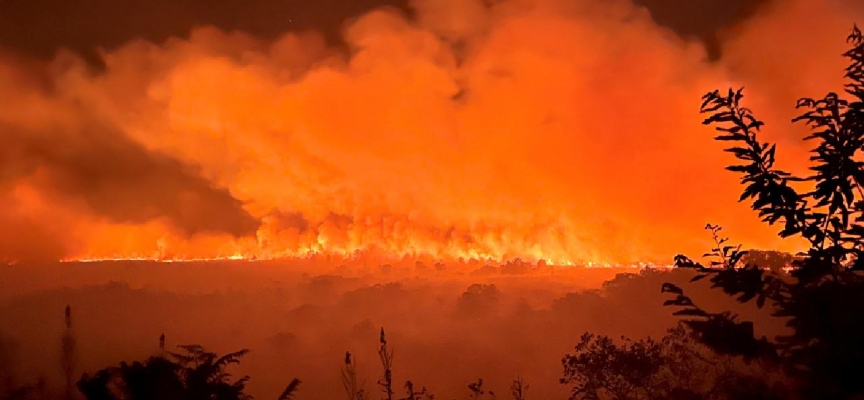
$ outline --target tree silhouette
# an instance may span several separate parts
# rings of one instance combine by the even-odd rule
[[[253,399],[245,391],[246,384],[250,378],[245,376],[233,381],[231,374],[225,371],[229,365],[240,363],[240,359],[247,354],[249,350],[242,350],[221,356],[204,350],[200,345],[180,345],[181,352],[152,357],[143,362],[122,363],[118,366],[104,369],[91,376],[86,374],[78,381],[78,389],[89,400],[239,400]],[[278,400],[289,400],[297,391],[300,381],[295,378],[285,389]],[[164,343],[164,339],[160,338],[160,343]]]
[[[416,390],[413,382],[409,380],[405,382],[406,397],[401,398],[398,400],[434,400],[435,396],[427,391],[426,387],[422,387],[419,391]]]
[[[472,317],[476,317],[485,316],[493,313],[498,303],[500,295],[500,291],[495,284],[472,284],[462,294],[458,300],[458,310],[465,315]]]
[[[393,350],[389,348],[384,328],[382,327],[380,331],[378,353],[383,371],[383,377],[377,381],[384,396],[383,400],[392,400],[395,393],[393,389]],[[358,385],[357,376],[356,364],[350,352],[346,352],[344,363],[342,370],[342,383],[347,395],[348,400],[363,400],[366,398],[362,383]],[[406,396],[398,399],[401,400],[434,400],[435,395],[429,392],[425,386],[418,391],[413,381],[407,380],[404,385],[406,392]]]
[[[788,268],[790,268],[794,259],[794,255],[789,253],[769,250],[748,250],[745,256],[740,260],[744,264],[750,264],[757,265],[761,268],[769,271],[777,276],[783,276]]]
[[[492,399],[495,399],[495,395],[494,392],[484,390],[483,387],[484,382],[482,378],[478,378],[478,382],[473,382],[468,385],[468,388],[470,392],[469,396],[472,400],[476,400],[484,398],[484,395],[488,394]]]
[[[512,382],[510,390],[511,390],[511,395],[514,400],[526,400],[526,393],[530,387],[521,377],[517,377],[517,379]]]
[[[747,358],[776,363],[796,380],[795,390],[805,398],[838,399],[864,395],[864,381],[859,374],[864,367],[864,267],[864,169],[859,153],[864,147],[864,36],[856,26],[847,39],[852,48],[844,54],[847,59],[845,95],[830,93],[821,99],[804,98],[798,101],[797,107],[806,110],[792,122],[804,122],[813,132],[804,139],[816,144],[811,151],[812,173],[806,176],[796,176],[775,167],[776,146],[757,140],[763,124],[742,104],[743,90],[713,91],[704,96],[701,111],[710,116],[703,122],[720,132],[716,140],[732,143],[726,150],[743,163],[726,168],[742,175],[741,182],[745,187],[739,201],[752,200],[752,207],[767,225],[781,225],[779,236],[804,238],[810,247],[791,261],[791,279],[786,279],[755,264],[743,262],[746,253],[719,236],[720,227],[708,225],[718,245],[707,255],[712,260],[707,267],[682,255],[676,257],[676,266],[697,271],[693,281],[709,278],[712,286],[743,303],[754,301],[758,307],[769,306],[774,316],[787,319],[791,334],[769,339],[755,337],[753,323],[739,320],[730,312],[710,313],[698,306],[676,285],[664,284],[662,290],[674,296],[664,304],[681,308],[674,314],[681,315],[703,343],[720,353],[741,355]]]
[[[575,353],[566,355],[562,360],[564,375],[560,383],[572,385],[570,400],[595,399],[624,400],[659,399],[686,400],[711,399],[780,399],[783,393],[769,386],[766,372],[760,368],[744,364],[739,357],[719,356],[697,341],[682,324],[668,331],[660,342],[650,338],[636,341],[623,337],[619,342],[609,337],[585,333],[575,348]]]
[[[342,383],[347,395],[348,400],[365,400],[365,391],[362,383],[358,383],[356,366],[356,362],[352,357],[351,352],[346,352],[344,361],[344,365],[341,372]]]
[[[279,396],[278,400],[290,400],[294,399],[297,392],[299,390],[299,386],[301,381],[295,377],[283,391],[281,395]]]
[[[382,379],[377,382],[385,396],[385,400],[392,400],[394,393],[392,385],[392,375],[393,351],[388,349],[384,328],[382,327],[380,331],[380,340],[379,338],[380,345],[378,353],[384,371],[384,375]]]

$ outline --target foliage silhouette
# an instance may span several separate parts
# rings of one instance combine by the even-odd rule
[[[384,328],[382,327],[380,331],[378,353],[384,373],[382,378],[378,382],[385,399],[391,400],[395,394],[392,383],[393,350],[389,349]],[[346,352],[345,363],[342,370],[342,382],[349,400],[361,400],[365,399],[365,392],[362,388],[363,385],[357,385],[357,379],[356,362],[353,360],[350,352]],[[404,385],[406,392],[406,396],[398,400],[434,400],[435,395],[429,392],[425,386],[418,391],[412,381],[408,380]]]
[[[363,384],[358,384],[356,368],[356,362],[352,357],[351,352],[346,352],[344,361],[344,365],[341,372],[342,383],[347,395],[348,400],[365,400],[365,391],[363,388]]]
[[[657,399],[693,400],[700,399],[782,399],[782,393],[768,386],[765,371],[757,367],[747,367],[739,357],[719,356],[702,344],[682,324],[668,331],[660,342],[650,338],[637,341],[622,337],[620,343],[609,337],[585,333],[575,348],[575,353],[566,355],[562,360],[564,375],[560,382],[572,386],[570,400],[595,399],[625,400]]]
[[[789,253],[769,250],[754,250],[750,249],[742,258],[741,261],[744,265],[749,264],[757,265],[761,268],[766,270],[780,277],[786,276],[786,270],[790,268],[794,259],[794,255]]]
[[[380,345],[378,353],[384,372],[383,379],[378,382],[379,385],[382,391],[385,395],[385,400],[392,400],[394,393],[392,386],[392,375],[393,351],[388,349],[384,328],[382,327],[380,331],[380,340],[379,338]]]
[[[708,224],[717,244],[707,256],[712,260],[707,267],[683,255],[675,256],[676,267],[692,269],[697,273],[693,281],[709,278],[712,286],[743,303],[754,301],[758,307],[769,306],[774,316],[787,319],[791,334],[769,339],[764,337],[756,339],[752,322],[740,321],[730,312],[710,313],[698,306],[677,286],[665,283],[661,290],[674,296],[664,304],[681,308],[675,314],[680,315],[701,341],[718,352],[776,364],[797,380],[794,389],[803,398],[838,399],[864,395],[864,381],[859,377],[864,365],[864,275],[864,190],[864,163],[858,160],[864,147],[864,36],[856,25],[847,39],[852,48],[843,55],[847,58],[845,97],[831,92],[821,99],[804,98],[798,101],[797,107],[806,110],[792,122],[803,122],[813,131],[805,140],[815,142],[810,158],[812,175],[796,176],[775,167],[776,145],[760,142],[757,136],[763,125],[742,103],[743,91],[714,92],[704,95],[701,112],[710,115],[703,121],[721,133],[715,139],[732,144],[726,150],[743,163],[726,168],[742,175],[741,181],[745,188],[739,201],[752,200],[752,207],[767,224],[781,224],[780,237],[802,237],[810,247],[791,261],[791,280],[744,260],[747,253],[719,236],[720,228]]]
[[[517,377],[517,379],[512,382],[510,390],[511,390],[511,394],[514,400],[526,400],[526,393],[530,387],[521,377]]]
[[[478,381],[472,383],[467,386],[471,393],[469,397],[473,400],[476,400],[484,398],[484,395],[488,394],[493,399],[497,398],[494,393],[495,392],[483,390],[483,386],[484,382],[482,378],[478,378]]]
[[[422,387],[419,391],[416,390],[413,382],[409,380],[405,382],[406,397],[401,398],[398,400],[434,400],[435,396],[427,391],[426,387]]]
[[[104,369],[91,376],[86,374],[78,381],[78,388],[87,400],[227,400],[253,399],[250,395],[244,393],[249,377],[245,376],[234,381],[226,369],[233,364],[239,364],[242,357],[249,353],[246,349],[220,356],[215,353],[205,351],[200,345],[180,345],[182,352],[165,354],[152,357],[143,362],[136,361],[131,364],[123,362],[118,366]],[[294,378],[281,395],[278,400],[291,399],[297,391],[300,381]],[[160,338],[160,345],[164,343],[164,339]]]
[[[467,316],[474,318],[478,318],[485,317],[494,313],[501,294],[496,285],[492,284],[472,284],[462,294],[458,300],[458,308],[460,312]]]
[[[378,383],[386,399],[391,399],[394,394],[392,383],[393,351],[389,348],[384,329],[380,329],[378,354],[384,371],[384,376]],[[342,383],[349,400],[360,400],[365,399],[365,393],[361,385],[357,385],[357,375],[356,364],[350,352],[346,352],[342,374]],[[397,400],[435,400],[435,395],[424,386],[418,391],[414,383],[408,379],[404,385],[407,394]],[[483,389],[484,380],[480,377],[476,382],[472,382],[467,386],[470,391],[469,398],[473,399],[496,398],[495,392]],[[525,400],[529,386],[522,378],[517,378],[511,385],[511,394],[514,400]]]
[[[278,400],[290,400],[294,399],[297,392],[299,390],[299,386],[301,381],[295,377],[283,391],[281,395],[279,396]]]

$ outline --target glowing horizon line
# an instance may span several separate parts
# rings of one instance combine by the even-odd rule
[[[318,256],[333,256],[333,254],[318,252],[311,252],[303,256],[248,257],[238,254],[230,256],[204,257],[181,257],[169,258],[134,256],[93,257],[71,258],[65,258],[57,261],[61,263],[86,263],[131,261],[161,263],[185,263],[223,261],[233,261],[256,262],[302,260]],[[514,258],[507,260],[497,260],[491,257],[485,259],[473,257],[469,258],[460,257],[458,258],[447,258],[438,260],[449,262],[456,262],[464,264],[476,261],[501,265],[505,265],[511,262],[520,261],[528,263],[536,267],[540,265],[559,267],[606,268],[657,269],[670,269],[675,266],[648,262],[619,263],[586,261],[582,262],[564,261],[556,261],[541,259],[532,262],[518,258]],[[345,260],[357,259],[357,255],[350,256],[344,255],[335,255]],[[384,257],[381,261],[385,263],[389,260],[412,258],[410,257],[400,257],[388,258]]]

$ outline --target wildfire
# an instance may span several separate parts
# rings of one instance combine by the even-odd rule
[[[381,265],[393,262],[408,264],[414,264],[423,259],[431,262],[443,262],[470,265],[478,263],[499,266],[514,263],[519,263],[530,266],[530,268],[549,267],[613,268],[652,269],[672,269],[672,265],[647,262],[639,262],[627,264],[596,262],[591,261],[579,262],[565,260],[537,259],[533,263],[519,258],[511,259],[496,259],[489,257],[436,258],[404,255],[400,257],[390,256],[383,256],[379,253],[371,256],[360,251],[356,251],[352,254],[338,253],[326,253],[310,251],[303,256],[260,256],[252,254],[235,254],[228,256],[204,257],[189,257],[177,256],[170,258],[155,256],[129,256],[117,254],[105,257],[86,257],[61,259],[61,263],[131,262],[180,263],[219,262],[231,261],[236,262],[258,262],[324,259],[346,263],[370,258]]]
[[[109,257],[79,258],[69,258],[60,260],[61,263],[81,263],[104,262],[142,261],[150,262],[171,263],[227,261],[259,261],[254,257],[248,257],[238,254],[226,257],[202,258],[187,258],[183,257],[175,258],[146,257],[138,256],[130,256],[116,255]]]
[[[0,168],[0,227],[0,259],[122,260],[167,261],[292,259],[314,254],[348,258],[363,254],[389,259],[428,257],[443,260],[546,260],[549,264],[599,266],[667,263],[675,254],[700,254],[712,245],[699,229],[707,222],[722,223],[736,240],[757,248],[789,249],[743,205],[733,206],[741,187],[724,169],[729,160],[712,141],[712,131],[696,132],[702,119],[693,110],[705,90],[736,85],[724,65],[706,62],[704,48],[670,34],[641,9],[627,2],[591,6],[556,0],[508,0],[497,2],[416,1],[410,16],[391,9],[372,11],[346,26],[343,47],[330,47],[320,34],[288,32],[273,41],[204,27],[161,43],[135,41],[103,53],[104,68],[96,71],[78,56],[63,52],[49,64],[23,64],[0,56]]]
[[[90,263],[113,262],[141,262],[164,263],[179,263],[224,262],[224,261],[247,262],[288,261],[297,260],[307,260],[315,257],[303,258],[262,258],[238,256],[207,258],[173,258],[169,259],[141,257],[127,257],[119,255],[112,257],[69,259],[60,260],[61,263]],[[671,269],[675,266],[665,264],[643,263],[621,264],[588,262],[584,263],[562,262],[552,262],[541,260],[532,265],[531,269],[541,266],[562,268],[573,267],[587,268],[622,269]],[[477,262],[481,262],[485,265],[506,265],[506,262],[501,262],[490,259],[483,260],[479,259],[461,259],[454,261],[460,264],[467,265]],[[343,262],[349,262],[352,258],[339,258]],[[380,260],[383,266],[389,260]],[[507,262],[520,261],[518,260],[511,260]],[[403,259],[399,261],[407,261]]]

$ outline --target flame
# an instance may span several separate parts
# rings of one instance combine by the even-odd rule
[[[841,57],[808,67],[791,81],[776,82],[777,63],[751,61],[749,55],[765,43],[751,39],[775,28],[770,18],[732,34],[728,57],[737,63],[707,62],[704,46],[673,35],[629,0],[602,2],[551,0],[416,0],[411,16],[392,9],[375,10],[346,24],[343,46],[330,46],[318,32],[288,32],[273,41],[207,27],[158,43],[135,41],[101,53],[106,68],[97,72],[76,55],[61,51],[51,63],[25,62],[0,55],[0,133],[0,226],[15,228],[0,229],[0,259],[196,261],[200,260],[272,260],[324,255],[347,258],[374,255],[384,259],[421,258],[506,261],[517,259],[561,265],[607,266],[667,263],[677,253],[700,254],[712,244],[700,229],[707,222],[718,223],[749,247],[792,249],[744,205],[734,205],[741,187],[724,169],[729,161],[696,111],[700,96],[708,90],[745,84],[769,95],[754,98],[756,113],[767,112],[770,127],[787,123],[786,114],[776,112],[771,87],[797,91],[800,81],[819,88],[838,87],[812,77],[843,70]],[[843,52],[843,22],[855,4],[839,0],[824,7],[811,0],[794,0],[794,7],[777,7],[778,20],[822,20],[826,37],[806,36],[826,52]],[[794,43],[785,27],[776,42]],[[791,60],[794,49],[772,59]],[[783,69],[800,65],[783,61]]]
[[[303,257],[284,257],[262,258],[252,255],[243,255],[239,254],[223,257],[204,258],[184,257],[169,258],[122,255],[118,254],[113,256],[86,258],[69,258],[60,260],[61,263],[90,263],[113,262],[142,262],[165,263],[191,263],[214,262],[246,262],[250,263],[259,262],[308,260],[322,257],[333,260],[334,255],[339,262],[349,262],[361,258],[358,254],[350,255],[339,255],[311,252]],[[531,263],[533,268],[537,268],[541,266],[562,268],[581,267],[579,268],[634,269],[642,270],[649,269],[673,269],[675,265],[667,264],[658,264],[646,262],[640,262],[628,264],[588,262],[580,263],[569,261],[556,261],[540,259],[535,263]],[[520,259],[513,259],[505,262],[488,258],[461,258],[448,261],[464,265],[471,265],[476,262],[481,262],[485,265],[501,266],[511,262],[524,262]],[[404,257],[400,259],[384,258],[379,257],[375,260],[383,265],[393,260],[401,262],[412,261],[417,262],[413,257]],[[14,261],[10,265],[15,265]]]

